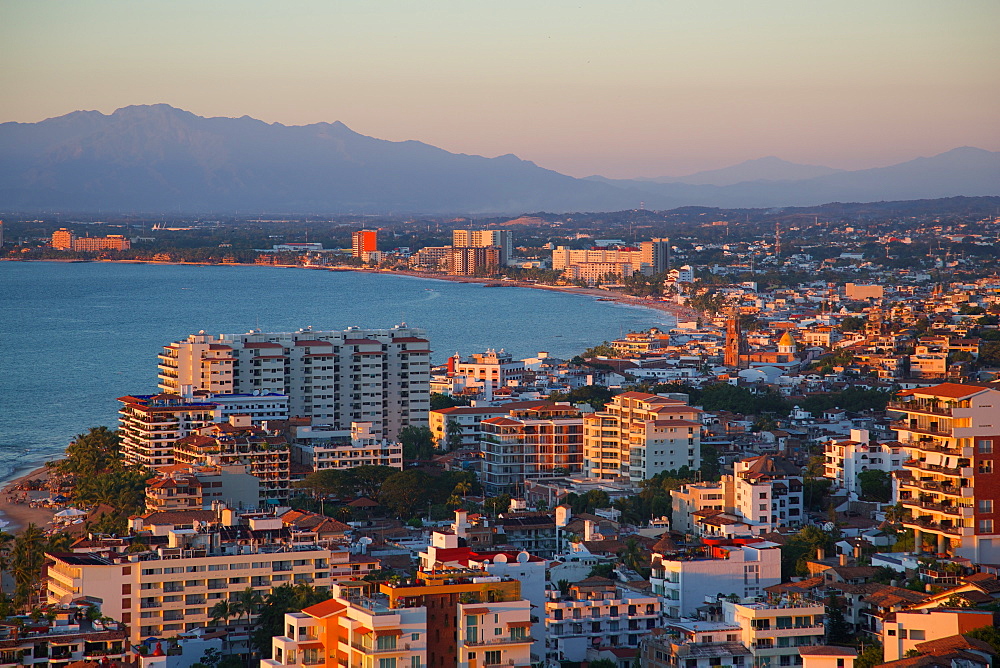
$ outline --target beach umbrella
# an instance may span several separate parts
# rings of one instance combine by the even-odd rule
[[[55,517],[66,518],[77,517],[89,514],[85,511],[74,508],[67,508],[59,512],[55,513]]]

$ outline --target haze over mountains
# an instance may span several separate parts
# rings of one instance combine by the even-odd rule
[[[83,110],[37,123],[0,123],[0,209],[38,211],[181,213],[518,213],[530,211],[612,211],[639,207],[662,209],[684,206],[755,207],[804,206],[836,201],[877,201],[1000,194],[1000,153],[966,147],[884,168],[850,171],[790,163],[772,156],[686,177],[639,180],[576,179],[509,155],[494,158],[452,153],[417,141],[391,142],[358,134],[339,122],[294,126],[270,124],[250,118],[205,118],[165,105],[124,107],[109,115]]]

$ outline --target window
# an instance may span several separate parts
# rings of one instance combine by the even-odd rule
[[[379,668],[396,668],[397,665],[396,658],[392,657],[393,658],[383,658],[379,659]]]
[[[390,650],[396,648],[396,641],[397,639],[395,635],[383,635],[376,638],[376,648],[380,650]]]
[[[484,665],[499,665],[501,662],[501,651],[486,651],[484,654]]]
[[[910,640],[925,640],[925,631],[918,629],[914,629],[910,631]]]
[[[993,444],[992,440],[979,440],[977,443],[977,450],[978,454],[993,454]]]
[[[411,668],[421,668],[421,660],[419,656],[415,655],[411,657]]]
[[[978,502],[978,509],[979,513],[988,514],[993,513],[993,501],[990,499],[980,499]]]
[[[979,522],[979,533],[984,534],[992,534],[994,525],[992,519],[980,519]]]
[[[979,462],[978,471],[976,471],[980,474],[993,474],[993,469],[992,460],[983,460]]]

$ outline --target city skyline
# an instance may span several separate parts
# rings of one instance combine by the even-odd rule
[[[393,140],[419,140],[456,152],[494,156],[509,153],[572,176],[649,177],[686,174],[771,155],[795,162],[849,169],[883,166],[965,145],[1000,150],[1000,135],[993,120],[1000,111],[1000,90],[989,84],[1000,63],[989,36],[1000,9],[987,1],[945,5],[893,2],[841,4],[819,8],[777,1],[748,7],[729,2],[697,7],[639,3],[611,7],[600,3],[507,4],[501,9],[437,2],[432,12],[410,2],[370,5],[300,3],[293,10],[265,4],[143,5],[97,2],[63,7],[57,15],[30,3],[10,2],[3,4],[3,86],[8,93],[0,103],[0,121],[34,122],[80,109],[112,110],[132,104],[168,103],[207,116],[248,116],[289,125],[341,121],[362,134]]]

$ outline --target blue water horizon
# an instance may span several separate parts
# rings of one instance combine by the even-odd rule
[[[95,426],[117,427],[118,396],[157,392],[157,356],[163,346],[202,330],[212,334],[261,331],[334,330],[350,327],[387,328],[402,323],[426,329],[436,364],[457,351],[464,356],[490,348],[505,349],[519,359],[544,351],[564,359],[628,331],[675,325],[670,313],[598,300],[590,296],[518,287],[487,288],[482,285],[402,275],[255,266],[138,264],[105,262],[0,262],[0,481],[59,457],[73,436]]]

